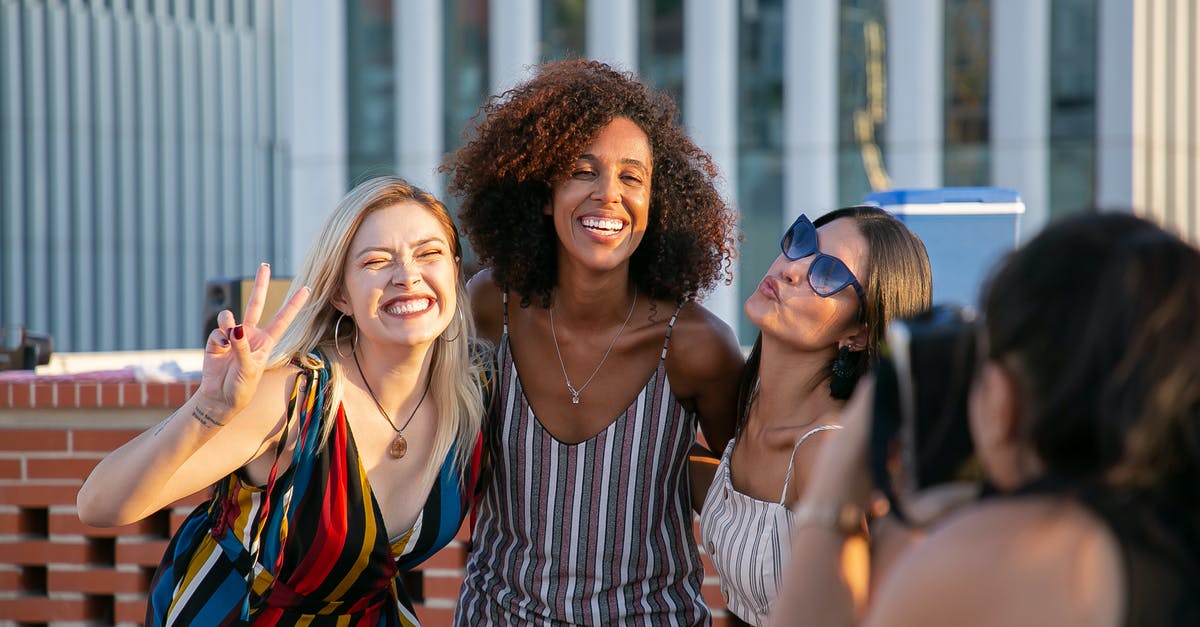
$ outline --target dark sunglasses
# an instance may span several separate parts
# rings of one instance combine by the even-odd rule
[[[853,287],[860,301],[860,318],[865,307],[865,295],[860,283],[842,260],[820,252],[818,246],[817,230],[809,219],[802,213],[785,233],[780,243],[782,253],[790,260],[794,261],[816,254],[808,269],[807,276],[808,283],[815,293],[822,297],[830,297],[848,286]]]

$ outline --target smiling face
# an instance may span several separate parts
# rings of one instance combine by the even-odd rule
[[[652,168],[652,155],[647,135],[633,122],[625,118],[616,118],[600,131],[575,162],[567,179],[554,185],[551,205],[546,211],[552,217],[558,241],[559,264],[574,262],[597,271],[611,270],[627,263],[646,231],[649,211]]]
[[[374,211],[365,217],[352,241],[345,262],[342,291],[333,301],[340,311],[353,317],[361,336],[375,342],[411,346],[432,343],[449,324],[455,313],[457,268],[449,233],[429,210],[417,203],[400,203]]]
[[[772,264],[755,291],[745,302],[744,309],[748,317],[764,335],[777,338],[804,350],[827,350],[850,332],[860,327],[858,315],[860,302],[853,288],[847,287],[829,297],[822,297],[813,292],[806,275],[816,254],[792,261],[780,253]],[[844,218],[831,221],[817,230],[819,252],[841,259],[856,277],[868,277],[869,245],[853,220]]]

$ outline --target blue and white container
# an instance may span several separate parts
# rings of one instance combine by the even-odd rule
[[[1019,244],[1020,220],[1025,208],[1019,193],[1011,189],[991,187],[949,187],[928,189],[899,189],[870,193],[864,203],[879,206],[897,217],[922,239],[928,251],[933,275],[933,299],[935,303],[977,305],[982,284],[1001,257]]]

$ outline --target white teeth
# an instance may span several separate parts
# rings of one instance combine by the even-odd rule
[[[432,300],[425,298],[420,299],[406,300],[396,303],[384,309],[384,312],[395,315],[403,315],[415,313],[429,309],[432,305]]]
[[[621,220],[608,218],[585,217],[581,219],[581,224],[586,228],[610,232],[618,232],[625,226]]]

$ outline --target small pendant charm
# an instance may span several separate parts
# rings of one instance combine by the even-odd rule
[[[398,434],[389,447],[389,454],[394,458],[398,459],[402,458],[406,455],[408,446],[405,438],[402,434]]]
[[[580,403],[580,398],[577,394],[573,394],[572,397],[572,404],[576,405]]]

